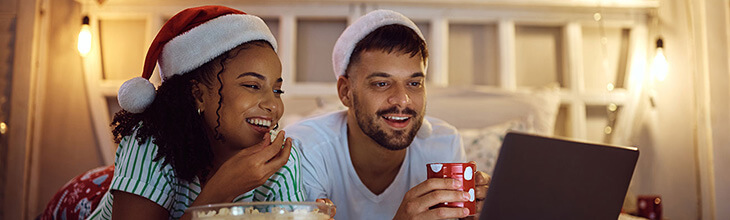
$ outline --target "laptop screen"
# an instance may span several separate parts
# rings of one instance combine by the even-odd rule
[[[631,147],[622,147],[545,137],[521,133],[511,132],[506,135],[502,145],[487,195],[480,216],[480,220],[523,219],[617,219],[621,209],[639,154],[638,149]]]

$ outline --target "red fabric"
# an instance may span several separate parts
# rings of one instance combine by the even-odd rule
[[[151,44],[146,57],[143,70],[142,77],[148,80],[152,74],[162,49],[165,44],[174,38],[205,22],[223,15],[232,14],[247,14],[241,11],[223,6],[200,6],[202,7],[188,8],[178,13],[167,21],[163,26]]]
[[[67,183],[58,191],[47,205],[40,219],[44,220],[59,219],[84,219],[89,216],[98,205],[104,195],[108,191],[114,172],[114,166],[109,166],[96,168],[86,172],[74,178]]]

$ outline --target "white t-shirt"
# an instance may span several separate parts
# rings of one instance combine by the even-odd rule
[[[408,148],[404,161],[396,177],[391,184],[383,193],[376,195],[369,190],[360,179],[352,165],[348,145],[347,134],[346,111],[338,111],[299,122],[285,128],[286,134],[294,139],[294,143],[299,146],[303,155],[301,168],[302,182],[307,199],[330,198],[337,207],[337,213],[334,219],[346,219],[350,220],[365,219],[381,220],[392,219],[399,207],[406,192],[416,185],[426,180],[426,164],[437,162],[465,162],[466,158],[461,142],[461,138],[454,127],[441,120],[425,116],[424,122],[416,137]]]

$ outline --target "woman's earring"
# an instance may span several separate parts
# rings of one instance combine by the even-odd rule
[[[197,111],[198,114],[201,115],[202,115],[202,113],[201,109],[198,108]]]

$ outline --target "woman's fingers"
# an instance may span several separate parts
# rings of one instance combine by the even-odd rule
[[[272,169],[277,170],[282,166],[286,164],[291,153],[292,143],[292,142],[291,138],[286,138],[286,139],[283,145],[280,149],[277,154],[268,161],[267,162],[266,166],[273,166]]]
[[[288,159],[289,155],[284,155],[285,153],[290,152],[290,151],[292,144],[292,139],[287,137],[284,137],[284,142],[280,145],[280,149],[277,153],[270,161],[281,157],[284,156],[285,156],[286,159]],[[273,142],[272,145],[274,144]]]
[[[266,134],[263,140],[259,143],[252,147],[242,150],[242,153],[249,158],[246,159],[250,160],[254,160],[262,164],[268,163],[270,161],[282,150],[282,145],[284,144],[285,136],[285,132],[282,130],[272,142],[268,134]],[[243,153],[245,151],[247,153]],[[247,150],[252,149],[249,151]]]

